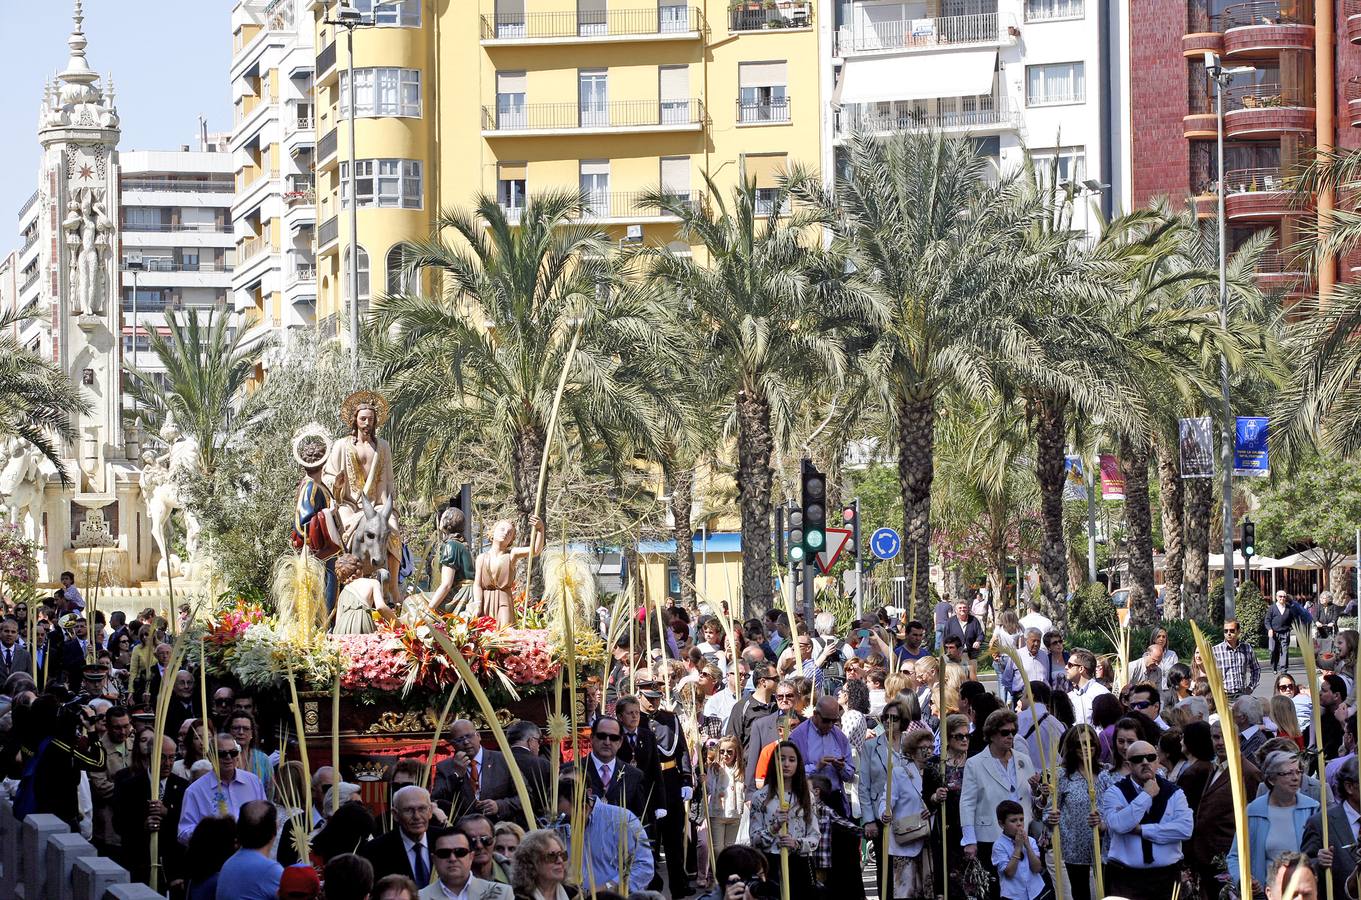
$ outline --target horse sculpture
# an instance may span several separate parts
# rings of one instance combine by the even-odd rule
[[[36,521],[33,512],[42,491],[40,463],[40,457],[37,451],[20,438],[14,438],[8,443],[0,460],[0,511],[10,524],[17,526],[24,537],[36,538]]]

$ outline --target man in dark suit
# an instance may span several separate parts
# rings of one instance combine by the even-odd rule
[[[419,786],[409,785],[397,791],[393,798],[395,828],[361,846],[358,852],[373,865],[375,881],[392,874],[397,874],[413,879],[420,888],[429,886],[432,869],[428,831],[433,807],[428,792]]]
[[[68,688],[74,692],[78,690],[82,682],[84,665],[86,665],[90,644],[88,633],[88,624],[84,618],[76,618],[69,626],[69,635],[61,647],[60,668],[64,674]]]
[[[752,722],[746,757],[745,774],[748,794],[757,790],[756,780],[758,763],[763,748],[780,740],[786,739],[795,726],[801,723],[802,718],[795,709],[800,693],[794,679],[785,679],[778,684],[775,693],[777,711]]]
[[[32,658],[28,649],[18,645],[19,633],[19,624],[17,619],[8,615],[0,623],[0,683],[16,672],[30,672]]]
[[[1195,812],[1193,836],[1184,845],[1186,861],[1198,878],[1202,900],[1218,900],[1220,885],[1216,877],[1222,866],[1216,864],[1216,857],[1226,855],[1235,836],[1234,804],[1221,725],[1217,722],[1211,726],[1216,763]],[[1244,758],[1242,768],[1246,796],[1255,796],[1261,780],[1260,772],[1252,763]]]
[[[119,772],[114,779],[112,806],[114,831],[121,837],[117,861],[130,871],[133,881],[147,883],[149,876],[150,834],[158,831],[162,836],[158,843],[161,864],[163,868],[162,884],[177,879],[182,874],[183,846],[175,839],[185,791],[190,783],[170,772],[175,760],[176,744],[170,736],[163,738],[160,775],[163,782],[160,802],[150,803],[150,754],[155,732],[142,731],[135,745],[133,764]]]
[[[495,819],[503,818],[512,813],[515,807],[506,802],[517,794],[504,754],[483,748],[479,734],[471,721],[460,719],[451,725],[450,738],[456,753],[436,766],[432,800],[448,813],[451,821],[473,812]]]
[[[543,738],[541,730],[535,723],[524,720],[516,720],[506,730],[506,736],[513,758],[524,780],[534,807],[532,814],[535,819],[549,814],[548,806],[550,797],[549,789],[551,774],[550,762],[538,753]],[[500,817],[505,820],[518,821],[523,818],[520,799],[517,793],[503,801],[498,801],[498,813],[505,812]]]
[[[613,716],[602,716],[595,721],[592,732],[592,751],[582,763],[585,771],[587,790],[602,802],[627,809],[642,821],[647,807],[647,799],[643,775],[636,767],[618,759],[618,753],[623,737],[623,729],[618,719]],[[573,774],[576,766],[569,766],[563,770],[565,774]]]
[[[654,853],[659,846],[665,849],[671,897],[678,898],[689,895],[685,847],[685,802],[693,793],[692,767],[687,745],[675,713],[654,707],[660,698],[659,683],[639,681],[641,697],[622,697],[617,706],[618,716],[624,730],[624,737],[618,758],[639,768],[644,776],[644,789],[648,799],[647,816],[642,820],[652,834]],[[653,891],[661,888],[660,870],[654,876]]]
[[[1355,756],[1344,763],[1337,775],[1337,783],[1343,802],[1328,804],[1328,848],[1323,848],[1322,833],[1322,813],[1315,814],[1305,825],[1301,847],[1302,852],[1314,860],[1318,879],[1322,879],[1326,870],[1332,866],[1334,885],[1345,885],[1357,868],[1357,844],[1361,837],[1361,784],[1358,779],[1358,763]]]

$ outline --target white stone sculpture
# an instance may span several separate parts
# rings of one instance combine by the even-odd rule
[[[37,540],[37,523],[35,513],[42,495],[44,475],[42,468],[43,456],[30,442],[18,437],[12,437],[0,444],[0,512],[10,524],[19,526],[22,534],[28,538]]]
[[[191,566],[198,553],[200,523],[183,501],[184,486],[188,480],[200,475],[198,444],[192,437],[182,436],[172,417],[168,416],[159,434],[168,449],[159,456],[149,450],[142,453],[141,489],[151,526],[153,538],[161,555],[160,574],[168,566],[172,573],[179,574],[179,559],[169,548],[167,526],[175,510],[182,510],[185,526],[185,545]]]
[[[63,224],[67,244],[71,251],[73,274],[72,314],[78,316],[86,314],[99,315],[103,314],[105,279],[105,270],[109,256],[110,236],[114,230],[114,224],[107,214],[101,189],[84,188],[73,192]]]

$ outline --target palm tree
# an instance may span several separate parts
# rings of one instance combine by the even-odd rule
[[[734,188],[728,202],[706,176],[711,206],[695,206],[662,190],[651,193],[646,202],[679,218],[680,238],[702,246],[703,260],[662,248],[647,248],[638,254],[645,275],[666,286],[695,320],[695,358],[688,362],[709,394],[727,406],[726,431],[735,434],[738,463],[737,484],[741,512],[744,611],[749,615],[769,607],[773,594],[771,533],[773,454],[805,392],[821,381],[839,382],[849,369],[842,329],[876,315],[875,305],[865,294],[846,288],[843,264],[819,243],[815,227],[823,222],[817,210],[794,204],[788,185],[759,200],[753,181]]]
[[[376,299],[369,329],[373,357],[389,393],[395,428],[402,431],[410,473],[433,490],[439,483],[439,462],[476,440],[497,457],[511,459],[510,479],[522,535],[537,504],[540,469],[553,437],[549,426],[559,383],[563,384],[559,427],[577,442],[616,458],[627,458],[654,435],[670,433],[678,416],[658,386],[665,367],[679,364],[674,333],[655,291],[620,281],[612,267],[606,234],[578,220],[589,211],[578,193],[552,192],[532,197],[518,223],[511,222],[494,196],[479,195],[473,209],[446,210],[437,215],[433,237],[413,244],[405,258],[410,269],[435,273],[438,293],[401,293]]]
[[[64,484],[70,482],[56,441],[72,441],[77,438],[69,417],[89,412],[89,405],[73,382],[54,364],[23,345],[15,337],[15,326],[36,316],[36,308],[21,311],[9,310],[0,313],[0,436],[21,438],[31,443],[55,466]]]
[[[149,347],[165,372],[151,373],[128,364],[127,392],[135,401],[135,420],[150,432],[158,432],[168,416],[172,416],[180,431],[196,440],[203,472],[211,474],[216,467],[218,455],[243,424],[232,421],[246,388],[272,341],[249,329],[235,327],[225,309],[209,310],[202,320],[198,309],[190,309],[182,313],[166,313],[166,332],[152,331]]]

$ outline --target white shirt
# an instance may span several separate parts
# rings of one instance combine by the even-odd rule
[[[1141,788],[1133,800],[1127,802],[1117,782],[1107,789],[1100,801],[1101,813],[1108,823],[1111,842],[1109,852],[1110,860],[1134,868],[1162,867],[1175,864],[1182,859],[1182,842],[1192,837],[1193,817],[1184,792],[1178,789],[1168,801],[1161,821],[1139,824],[1152,805],[1153,799]],[[1145,862],[1143,842],[1145,838],[1151,843],[1153,860],[1151,864]],[[1138,832],[1142,828],[1142,839]]]
[[[1053,629],[1053,624],[1051,620],[1038,611],[1033,611],[1018,620],[1023,632],[1031,627],[1039,629],[1042,635]]]
[[[721,719],[723,729],[726,730],[731,712],[737,701],[729,689],[720,689],[708,698],[705,703],[703,713],[707,717],[715,717]]]
[[[422,835],[418,841],[410,838],[405,831],[399,831],[408,862],[411,866],[414,875],[417,870],[415,856],[412,848],[418,844],[422,847],[422,858],[428,872],[434,872],[433,865],[427,842],[428,832]],[[417,885],[422,888],[427,885]]]
[[[1351,835],[1352,841],[1347,843],[1354,842],[1361,833],[1361,812],[1355,808],[1348,802],[1344,801],[1342,805],[1352,832]]]
[[[1075,715],[1075,724],[1091,724],[1092,704],[1096,697],[1111,693],[1104,685],[1093,679],[1081,688],[1075,687],[1069,692]]]
[[[452,891],[442,880],[437,879],[436,884],[438,885],[443,896],[452,900],[467,900],[468,894],[468,888],[472,880],[470,875],[468,880],[464,883],[463,888],[457,892]]]

